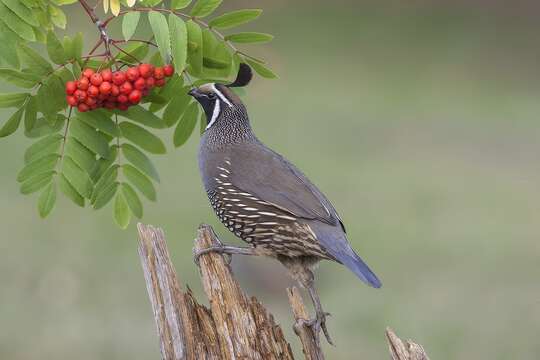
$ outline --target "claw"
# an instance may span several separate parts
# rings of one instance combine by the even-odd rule
[[[198,251],[194,249],[193,251],[194,261],[197,266],[200,266],[200,256],[210,253],[214,252],[222,255],[226,255],[226,261],[227,265],[230,265],[232,261],[232,256],[230,253],[226,252],[226,247],[219,243],[219,245],[212,246],[205,249],[199,250]]]
[[[319,343],[319,334],[321,330],[322,330],[328,343],[331,345],[335,346],[331,338],[328,330],[326,324],[326,317],[332,315],[327,312],[320,312],[322,313],[317,313],[315,318],[311,319],[306,322],[306,325],[312,328],[313,333],[315,334],[317,342]]]

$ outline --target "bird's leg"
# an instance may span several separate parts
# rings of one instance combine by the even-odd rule
[[[229,264],[231,261],[232,255],[236,254],[241,255],[260,255],[253,248],[245,247],[241,247],[227,246],[220,243],[216,245],[200,250],[194,250],[194,260],[197,265],[199,265],[199,259],[202,255],[214,252],[221,254],[226,254],[230,256],[228,262]]]
[[[319,296],[314,286],[314,281],[307,281],[304,285],[308,291],[313,303],[316,313],[316,318],[310,319],[307,323],[308,326],[312,327],[313,331],[317,338],[317,342],[319,342],[319,333],[322,328],[325,337],[329,344],[334,345],[334,344],[329,334],[328,330],[326,326],[326,317],[331,315],[330,313],[323,311]]]

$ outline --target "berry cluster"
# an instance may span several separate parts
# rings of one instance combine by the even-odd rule
[[[100,107],[104,107],[108,109],[114,109],[127,110],[129,106],[138,104],[143,96],[146,96],[153,87],[162,87],[166,81],[166,77],[172,76],[175,68],[171,65],[167,65],[163,67],[155,67],[150,64],[144,63],[134,67],[130,67],[125,71],[117,71],[113,72],[109,69],[105,69],[98,72],[88,68],[83,71],[80,78],[75,81],[68,81],[65,86],[67,103],[73,107],[77,107],[78,111],[83,112],[93,110]]]

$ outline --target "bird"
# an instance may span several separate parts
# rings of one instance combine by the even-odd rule
[[[348,242],[345,225],[330,201],[299,169],[284,157],[261,142],[252,130],[246,107],[231,88],[246,86],[253,77],[251,66],[241,63],[235,81],[229,84],[207,83],[191,89],[188,93],[201,105],[206,117],[206,126],[199,143],[198,162],[203,184],[213,210],[228,230],[248,244],[244,248],[219,244],[200,251],[195,254],[196,261],[201,255],[211,252],[272,257],[282,263],[288,270],[290,274],[310,295],[316,315],[306,323],[313,328],[318,340],[321,329],[329,343],[333,344],[326,325],[326,317],[331,314],[324,311],[314,284],[314,270],[321,260],[335,261],[345,266],[364,282],[374,288],[381,288],[381,281],[357,254]]]

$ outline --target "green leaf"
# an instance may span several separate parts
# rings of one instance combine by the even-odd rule
[[[36,122],[37,118],[37,109],[36,98],[32,95],[28,100],[26,104],[24,122],[25,127],[25,131],[30,131],[34,126]]]
[[[186,7],[190,4],[192,0],[172,0],[171,3],[171,8],[177,10],[182,9]]]
[[[39,24],[32,11],[27,7],[23,5],[24,4],[17,0],[2,0],[2,3],[13,12],[21,19],[29,25],[37,27]]]
[[[119,136],[119,131],[117,126],[114,121],[110,119],[110,114],[106,111],[101,109],[97,109],[90,112],[78,113],[76,117],[94,129],[98,129],[104,133],[113,137]]]
[[[42,112],[46,118],[50,118],[55,115],[60,111],[67,107],[65,99],[65,89],[63,81],[57,75],[51,75],[45,79],[44,83],[39,88],[36,97],[38,111]]]
[[[182,88],[186,90],[180,92],[177,97],[176,97],[171,100],[163,113],[163,119],[167,126],[167,127],[171,127],[175,125],[186,110],[187,107],[191,100],[191,97],[187,93],[187,88]]]
[[[175,71],[180,75],[184,69],[186,65],[187,53],[187,30],[186,25],[182,19],[175,15],[171,13],[169,16],[169,30],[171,42],[171,48],[174,66],[175,66]]]
[[[93,190],[91,198],[92,203],[96,201],[102,191],[103,192],[107,188],[113,183],[115,182],[118,176],[118,172],[119,164],[112,164],[102,175],[96,183]]]
[[[106,188],[101,192],[100,192],[95,201],[93,204],[93,209],[97,210],[107,205],[114,196],[115,195],[118,188],[118,182],[113,182]]]
[[[54,170],[60,156],[59,154],[50,154],[43,157],[37,159],[29,163],[18,173],[17,178],[17,182],[23,182],[27,180],[31,177],[36,175]]]
[[[0,18],[6,26],[23,39],[29,41],[35,41],[36,37],[34,32],[32,26],[25,22],[6,6],[0,1]]]
[[[132,11],[134,12],[128,12],[128,13],[124,15],[122,23],[122,33],[124,37],[125,40],[129,40],[134,34],[138,25],[140,17],[140,12],[136,11]]]
[[[65,154],[69,156],[83,169],[89,174],[91,174],[97,160],[95,154],[90,150],[73,137],[69,137],[67,143],[66,142]]]
[[[58,134],[54,134],[41,139],[33,144],[25,151],[24,158],[25,163],[28,164],[32,162],[37,159],[47,156],[56,152],[60,149],[61,141],[63,139],[62,135]]]
[[[129,144],[125,143],[121,145],[122,152],[126,159],[138,169],[145,174],[159,183],[160,181],[159,175],[155,167],[149,158],[141,151],[137,148]]]
[[[4,94],[0,93],[0,108],[19,107],[22,105],[30,94],[26,93],[6,93]]]
[[[154,102],[150,104],[149,109],[150,111],[155,112],[161,109],[177,96],[182,96],[184,95],[180,92],[183,91],[183,80],[178,74],[174,74],[158,92],[159,96],[165,99],[165,103],[156,103]],[[189,88],[184,88],[187,90],[183,93],[187,96],[187,92],[189,91]]]
[[[121,190],[131,211],[137,218],[141,218],[143,215],[143,207],[141,202],[137,194],[131,186],[127,183],[121,183]]]
[[[26,88],[31,88],[35,86],[41,79],[39,76],[31,73],[26,73],[19,71],[11,69],[5,68],[0,68],[0,78],[4,81],[15,85],[19,87]]]
[[[77,205],[83,208],[85,204],[85,200],[69,182],[62,173],[58,177],[58,184],[60,189],[64,195],[70,199]]]
[[[166,153],[166,148],[161,139],[147,130],[137,125],[127,122],[123,122],[119,124],[121,132],[124,137],[145,150],[151,153],[158,154],[162,154]]]
[[[109,154],[109,148],[108,141],[104,137],[104,136],[81,120],[77,118],[75,118],[70,127],[70,131],[71,135],[94,153],[99,155],[104,158],[108,158]]]
[[[22,62],[26,65],[35,73],[44,76],[52,72],[53,69],[49,62],[41,56],[38,52],[24,44],[21,43],[18,49],[20,58]]]
[[[0,44],[4,44],[1,52],[0,50],[0,57],[13,67],[17,68],[21,67],[20,66],[17,50],[16,50],[21,39],[17,34],[10,29],[0,20]]]
[[[250,22],[258,18],[263,11],[260,9],[245,9],[243,10],[239,10],[226,13],[213,19],[208,23],[210,27],[222,29],[226,29],[230,28]]]
[[[41,218],[45,218],[53,209],[56,201],[56,187],[54,182],[50,182],[48,186],[43,190],[38,199],[38,210]]]
[[[205,17],[209,15],[221,4],[222,0],[198,0],[195,4],[191,10],[191,14],[192,16],[201,18]]]
[[[248,64],[262,77],[271,79],[273,78],[277,78],[277,75],[271,70],[269,68],[258,62],[253,61],[249,59],[245,59]]]
[[[148,199],[152,201],[156,201],[156,191],[153,185],[149,178],[133,166],[129,164],[123,164],[122,167],[123,173],[126,179],[133,185]]]
[[[65,122],[65,118],[62,114],[58,114],[53,124],[44,118],[38,118],[35,123],[33,128],[29,131],[25,131],[25,136],[32,138],[36,138],[48,135],[55,133],[59,131],[63,128]]]
[[[63,41],[63,47],[65,52],[65,56],[67,60],[80,59],[82,55],[83,40],[82,33],[80,32],[72,39],[67,36],[64,36]],[[77,77],[81,74],[75,74]],[[77,62],[76,64],[78,67],[79,65]]]
[[[188,107],[185,111],[181,119],[176,128],[174,133],[173,140],[175,147],[178,147],[186,143],[193,131],[197,122],[198,118],[199,111],[199,107],[197,103],[193,102]]]
[[[149,48],[147,44],[143,43],[136,42],[132,42],[123,48],[126,53],[122,52],[119,52],[116,58],[117,60],[131,64],[135,64],[140,62],[140,60],[144,59],[149,52]]]
[[[119,227],[123,229],[127,228],[129,224],[131,216],[127,201],[122,192],[117,192],[116,194],[114,208],[114,218]]]
[[[115,145],[110,146],[110,154],[109,158],[105,159],[106,158],[100,158],[97,160],[91,173],[91,178],[95,184],[103,175],[106,170],[112,165],[113,165],[116,160],[118,155],[118,151],[119,147],[115,144]]]
[[[225,36],[225,41],[230,41],[234,43],[263,43],[271,41],[274,37],[272,35],[264,33],[252,32],[243,32],[239,33],[232,34]]]
[[[49,58],[56,64],[65,64],[66,58],[64,48],[62,44],[57,37],[55,33],[51,29],[47,33],[46,43],[47,41],[47,50]]]
[[[41,189],[51,182],[52,176],[56,173],[53,171],[49,171],[51,172],[41,173],[30,178],[23,182],[19,191],[23,194],[29,194],[37,191]]]
[[[194,75],[198,75],[202,73],[203,63],[203,44],[202,31],[199,25],[192,20],[190,20],[185,23],[186,25],[188,41],[188,56],[187,60],[190,67],[190,71]]]
[[[92,191],[93,186],[88,174],[82,169],[77,164],[72,158],[68,156],[64,156],[62,167],[62,172],[66,178],[69,182],[80,195],[86,198],[90,198]]]
[[[54,6],[49,5],[48,10],[51,20],[56,27],[63,29],[65,29],[67,21],[65,13],[59,8]]]
[[[96,183],[92,193],[91,202],[94,203],[101,193],[108,188],[111,184],[115,182],[118,176],[118,171],[119,165],[114,164],[108,168],[99,179]]]
[[[8,136],[14,133],[18,128],[20,124],[23,115],[24,109],[22,106],[21,108],[14,113],[3,126],[0,130],[0,138]]]
[[[171,44],[168,26],[167,21],[164,15],[159,12],[155,11],[150,11],[148,14],[148,18],[160,53],[162,58],[165,63],[170,63]]]
[[[160,118],[150,111],[139,105],[130,107],[127,111],[115,111],[115,113],[121,116],[146,126],[153,128],[161,129],[166,127],[165,122]]]

